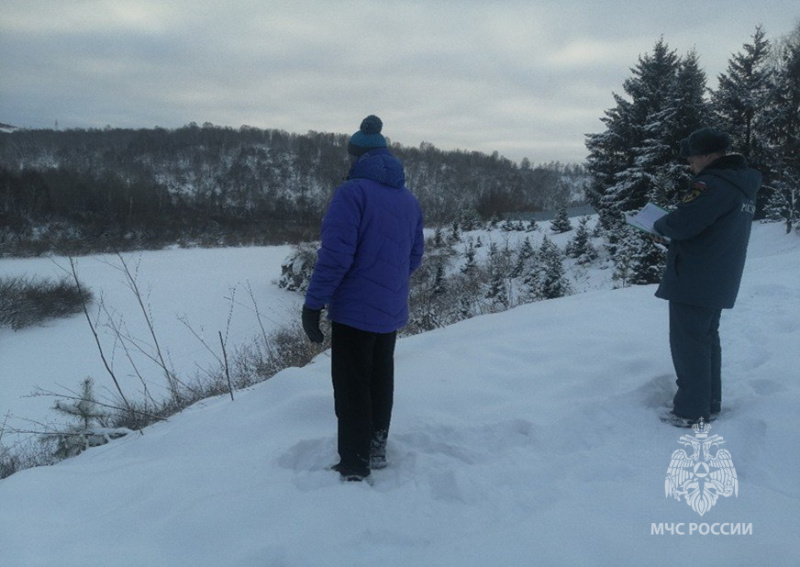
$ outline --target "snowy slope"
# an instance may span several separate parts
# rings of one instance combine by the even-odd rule
[[[724,437],[739,476],[739,495],[721,499],[702,517],[686,504],[665,497],[663,479],[682,432],[658,422],[656,411],[670,400],[674,386],[667,342],[666,303],[653,297],[654,286],[594,292],[529,305],[399,341],[397,352],[397,394],[389,450],[390,468],[373,473],[373,484],[343,484],[326,468],[335,462],[335,429],[327,353],[304,369],[290,369],[236,397],[208,400],[141,434],[98,448],[52,467],[24,471],[0,482],[0,565],[332,566],[391,565],[671,565],[689,562],[705,565],[796,565],[800,554],[796,523],[800,513],[800,455],[796,348],[800,341],[800,239],[775,225],[756,225],[739,304],[723,314],[724,384],[723,413],[711,430]],[[668,525],[685,534],[653,533],[653,525]],[[714,535],[734,527],[746,533]]]

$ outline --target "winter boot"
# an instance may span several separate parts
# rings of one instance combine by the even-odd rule
[[[362,469],[357,470],[354,468],[343,466],[341,462],[331,467],[331,470],[338,472],[340,474],[341,480],[351,482],[359,482],[368,478],[371,471]]]
[[[370,452],[370,468],[374,470],[379,470],[387,467],[388,463],[386,457],[386,448],[388,433],[387,431],[376,431],[373,435]]]
[[[696,424],[703,422],[707,422],[704,417],[694,418],[687,418],[679,415],[670,410],[659,417],[661,421],[675,427],[684,428],[691,428]]]

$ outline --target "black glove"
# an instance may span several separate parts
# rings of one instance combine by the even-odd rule
[[[302,323],[303,329],[311,342],[316,343],[322,343],[324,339],[324,335],[320,329],[319,323],[320,323],[321,310],[313,310],[303,305],[302,312]]]

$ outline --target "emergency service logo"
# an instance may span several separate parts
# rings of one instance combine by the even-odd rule
[[[665,485],[666,498],[671,497],[679,501],[683,500],[696,512],[702,516],[716,504],[720,497],[738,496],[738,479],[729,450],[720,447],[724,442],[721,435],[709,435],[710,426],[701,419],[699,423],[692,426],[694,436],[686,435],[681,436],[679,441],[686,449],[677,449],[673,452],[666,476]]]

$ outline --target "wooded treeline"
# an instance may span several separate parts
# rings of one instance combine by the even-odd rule
[[[176,129],[21,130],[0,134],[0,253],[14,254],[66,248],[72,251],[157,246],[173,242],[211,245],[240,243],[267,244],[314,239],[318,234],[320,220],[334,189],[346,176],[349,166],[346,150],[348,135],[313,132],[301,135],[275,130],[190,125]],[[445,223],[465,214],[487,217],[508,212],[536,211],[571,203],[582,196],[586,176],[581,166],[555,163],[533,166],[525,159],[520,165],[496,154],[441,150],[425,142],[415,149],[393,144],[391,149],[405,164],[408,187],[420,198],[428,223]]]
[[[720,75],[716,89],[709,89],[696,51],[680,56],[661,38],[650,53],[642,55],[623,85],[624,95],[614,94],[615,106],[607,111],[602,119],[607,128],[604,132],[588,135],[586,144],[589,154],[587,165],[591,180],[587,197],[599,215],[618,271],[633,284],[646,284],[660,281],[664,256],[654,243],[627,229],[624,223],[624,213],[637,211],[649,201],[668,208],[677,204],[687,188],[691,175],[685,161],[678,157],[680,140],[700,127],[714,125],[732,134],[734,152],[743,154],[750,164],[763,173],[763,185],[758,197],[756,218],[781,220],[789,233],[800,224],[800,29],[799,25],[791,35],[771,42],[759,26],[750,41],[731,57],[726,71]]]

